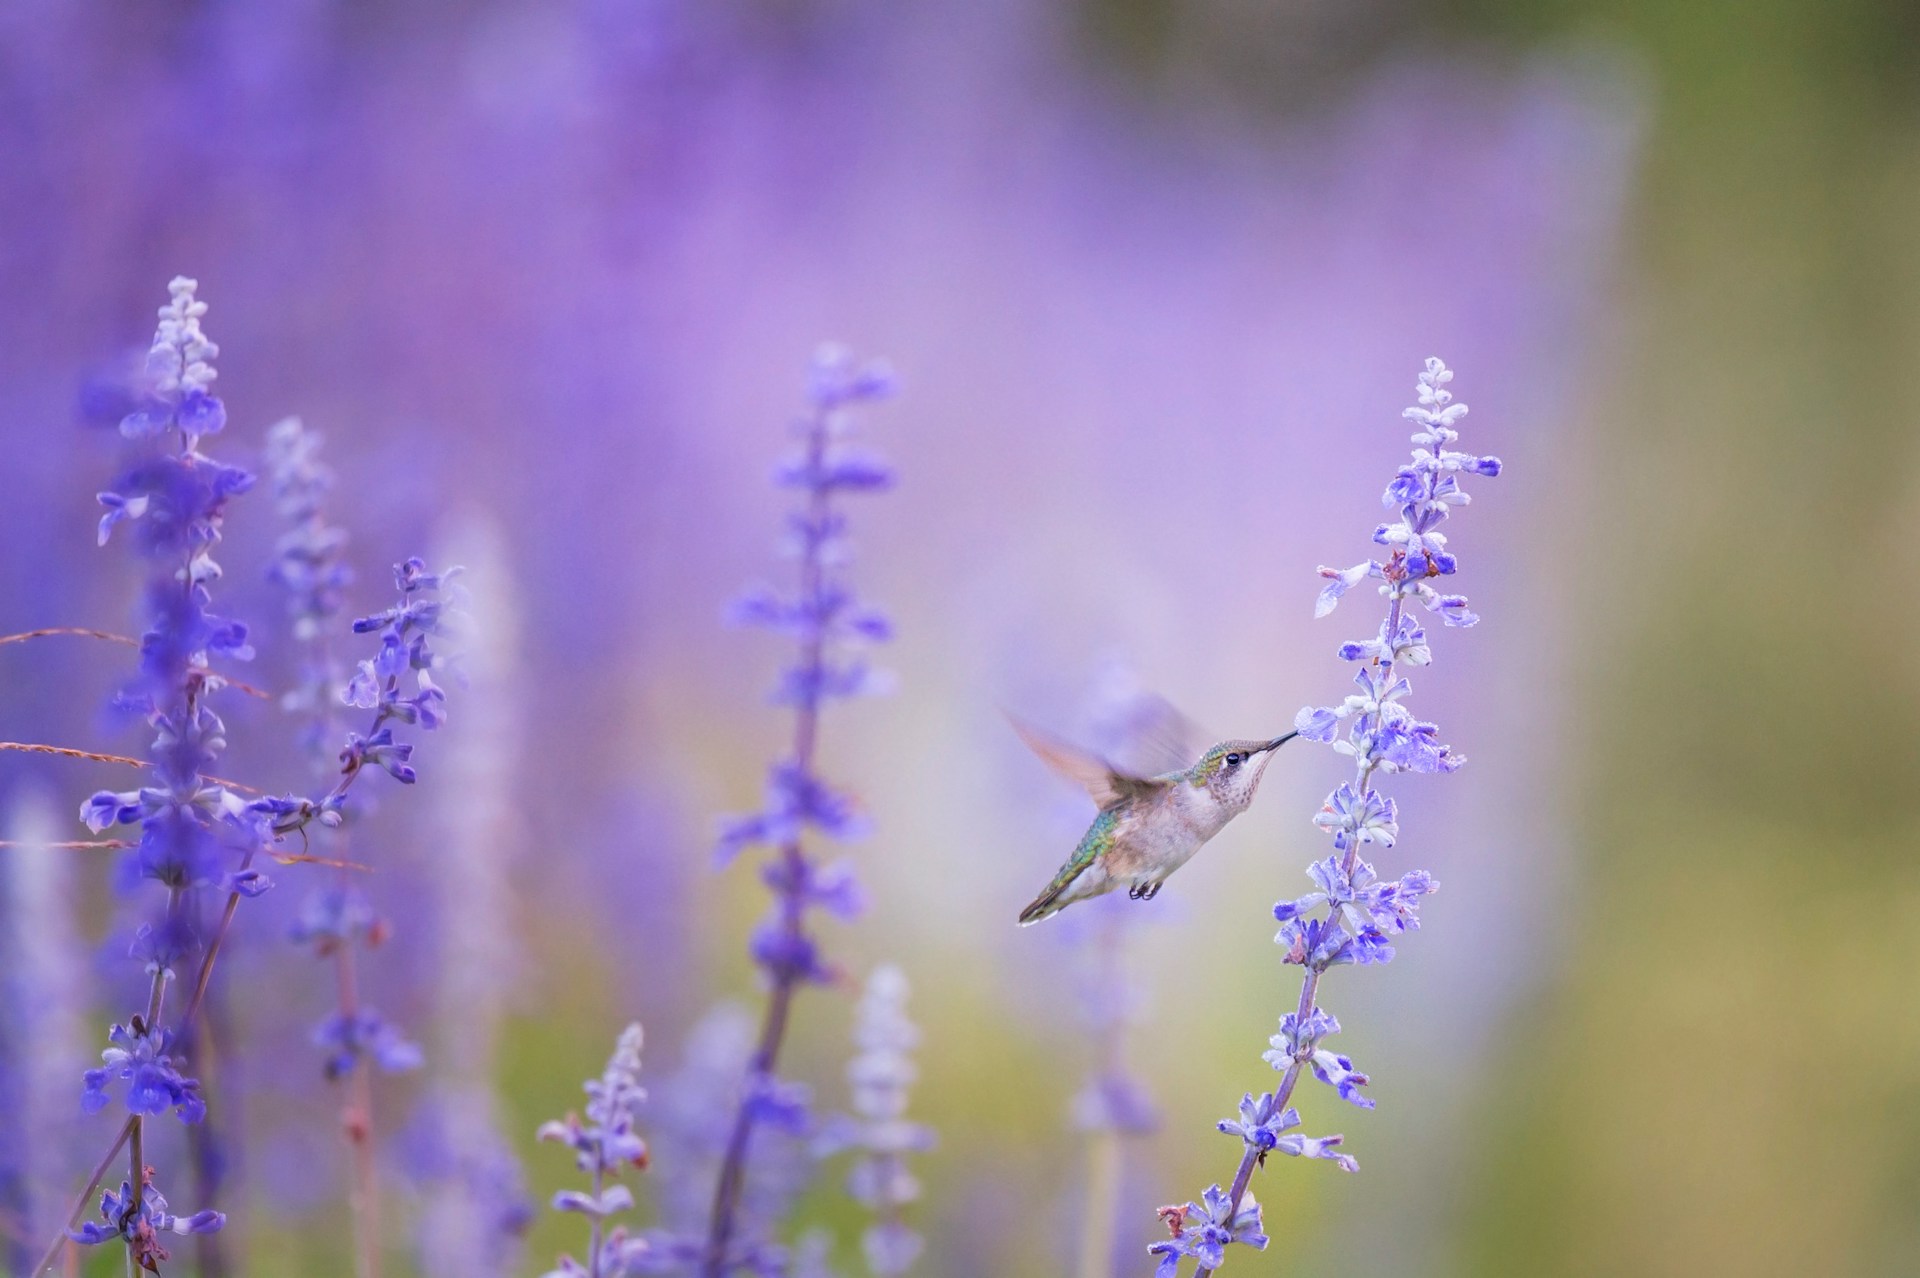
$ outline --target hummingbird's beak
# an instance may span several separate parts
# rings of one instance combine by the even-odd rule
[[[1299,734],[1296,730],[1275,738],[1260,748],[1261,752],[1273,751]]]

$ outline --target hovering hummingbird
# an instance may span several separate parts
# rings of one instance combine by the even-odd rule
[[[1020,925],[1030,925],[1076,902],[1126,885],[1130,899],[1153,899],[1166,879],[1189,860],[1234,817],[1248,808],[1274,750],[1298,734],[1293,731],[1270,740],[1229,740],[1212,746],[1190,767],[1150,777],[1132,775],[1091,754],[1016,722],[1012,725],[1029,747],[1055,771],[1085,787],[1101,809],[1076,848],[1047,888],[1019,914]]]

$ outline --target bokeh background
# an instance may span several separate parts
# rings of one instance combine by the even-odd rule
[[[1909,1274],[1920,1251],[1920,978],[1911,591],[1920,500],[1912,353],[1920,348],[1920,24],[1910,6],[1864,0],[1723,3],[1043,0],[115,4],[49,0],[0,11],[1,628],[132,625],[135,567],[91,534],[115,454],[110,388],[176,272],[199,278],[232,422],[219,451],[251,462],[270,423],[293,412],[325,435],[366,609],[383,599],[385,565],[421,550],[473,568],[473,683],[423,754],[420,793],[389,796],[365,837],[397,936],[368,963],[373,996],[428,1047],[424,1071],[380,1084],[389,1272],[444,1273],[482,1193],[443,1133],[498,1131],[493,1188],[543,1201],[572,1171],[532,1130],[572,1105],[627,1019],[646,1022],[650,1080],[680,1070],[716,1001],[757,1006],[743,939],[762,903],[751,870],[710,868],[715,818],[750,806],[786,728],[763,695],[784,653],[719,619],[738,586],[785,570],[771,552],[784,500],[766,484],[821,338],[890,358],[905,389],[865,423],[903,482],[855,511],[861,587],[897,614],[896,694],[833,712],[827,770],[859,791],[877,831],[855,850],[875,906],[828,942],[851,972],[900,963],[926,1036],[915,1110],[943,1134],[918,1211],[931,1275],[1143,1274],[1154,1209],[1230,1176],[1237,1150],[1211,1124],[1271,1076],[1257,1056],[1298,985],[1271,943],[1270,903],[1303,890],[1318,798],[1341,774],[1331,752],[1289,748],[1253,808],[1102,949],[1093,922],[1012,928],[1088,814],[1017,745],[1002,708],[1087,737],[1115,677],[1161,692],[1219,735],[1265,735],[1344,686],[1332,648],[1365,620],[1310,621],[1314,566],[1362,557],[1421,358],[1456,366],[1469,446],[1508,462],[1454,528],[1481,627],[1443,634],[1417,697],[1472,765],[1400,785],[1404,837],[1385,865],[1432,868],[1445,887],[1390,969],[1335,972],[1328,995],[1381,1103],[1364,1115],[1309,1092],[1308,1128],[1344,1130],[1363,1174],[1277,1164],[1257,1180],[1275,1244],[1234,1273]],[[238,1273],[345,1273],[344,1161],[306,1027],[330,1006],[326,973],[282,940],[295,889],[248,908],[228,968],[227,1207]],[[5,1041],[9,1141],[41,1177],[8,1210],[42,1219],[110,1133],[65,1107],[126,980],[104,862],[76,855],[9,871],[9,976],[35,971],[35,1035]],[[1084,1267],[1087,1150],[1070,1102],[1112,1042],[1082,1015],[1089,966],[1137,1008],[1119,1051],[1160,1114],[1155,1133],[1125,1142],[1111,1264]],[[0,736],[127,751],[139,735],[102,711],[125,657],[56,639],[0,650]],[[229,519],[224,595],[261,635],[258,680],[284,686],[295,668],[264,572],[277,526],[264,494]],[[79,837],[68,815],[110,772],[4,757],[0,796],[12,837]],[[840,1104],[852,999],[829,990],[801,1004],[789,1070]],[[249,702],[230,709],[234,768],[269,786],[300,777],[285,716]],[[850,1270],[859,1218],[828,1180],[801,1201],[794,1228],[828,1228]],[[535,1274],[580,1230],[543,1210],[496,1270]]]

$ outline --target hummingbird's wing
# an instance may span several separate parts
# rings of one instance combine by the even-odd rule
[[[1009,715],[1010,723],[1026,745],[1045,763],[1062,776],[1084,787],[1099,807],[1104,809],[1132,797],[1155,792],[1165,787],[1167,781],[1137,776],[1117,769],[1099,757],[1023,723]]]
[[[1174,705],[1157,694],[1139,693],[1102,724],[1096,740],[1125,766],[1149,777],[1187,769],[1212,740]]]

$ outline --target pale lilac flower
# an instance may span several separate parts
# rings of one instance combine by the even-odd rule
[[[1205,1207],[1191,1205],[1175,1222],[1175,1239],[1155,1246],[1162,1278],[1172,1278],[1187,1256],[1198,1262],[1195,1278],[1204,1278],[1221,1266],[1228,1242],[1253,1240],[1237,1233],[1251,1174],[1273,1152],[1327,1160],[1350,1172],[1358,1168],[1340,1149],[1342,1136],[1309,1137],[1287,1131],[1300,1121],[1288,1103],[1302,1074],[1308,1072],[1349,1102],[1369,1110],[1375,1103],[1360,1090],[1370,1081],[1349,1058],[1322,1045],[1340,1025],[1317,1001],[1320,980],[1334,966],[1384,964],[1395,956],[1390,939],[1419,928],[1419,904],[1439,886],[1426,871],[1414,870],[1387,881],[1359,853],[1363,844],[1392,849],[1401,835],[1397,802],[1373,789],[1374,778],[1401,772],[1448,773],[1465,761],[1439,741],[1435,725],[1415,719],[1401,703],[1413,691],[1404,671],[1429,665],[1433,656],[1427,633],[1406,606],[1415,602],[1453,628],[1477,623],[1463,596],[1438,591],[1430,581],[1456,573],[1459,561],[1440,529],[1454,510],[1469,503],[1459,477],[1498,475],[1500,461],[1450,449],[1467,406],[1451,401],[1452,372],[1432,358],[1418,377],[1418,404],[1403,415],[1417,425],[1411,462],[1398,470],[1382,498],[1399,516],[1375,529],[1373,538],[1388,556],[1339,569],[1322,567],[1315,617],[1327,616],[1361,582],[1375,581],[1388,609],[1374,636],[1340,645],[1338,658],[1360,665],[1353,681],[1359,690],[1335,706],[1303,707],[1294,722],[1302,737],[1329,745],[1355,763],[1355,777],[1336,786],[1313,820],[1333,841],[1334,854],[1308,868],[1318,890],[1274,906],[1283,961],[1304,969],[1299,1008],[1284,1015],[1263,1059],[1284,1074],[1277,1092],[1243,1098],[1238,1119],[1218,1123],[1219,1131],[1240,1137],[1244,1151],[1230,1191],[1210,1190]]]
[[[593,1278],[621,1278],[636,1273],[649,1246],[618,1229],[607,1232],[608,1218],[633,1208],[632,1192],[623,1184],[607,1184],[630,1167],[645,1168],[649,1152],[636,1129],[638,1110],[647,1095],[639,1083],[643,1029],[637,1021],[623,1030],[600,1078],[583,1084],[588,1098],[584,1118],[571,1112],[563,1119],[544,1123],[538,1130],[539,1140],[560,1142],[573,1150],[577,1168],[591,1177],[591,1188],[558,1191],[550,1202],[554,1210],[582,1214],[589,1220],[589,1245],[585,1264],[563,1255],[552,1274]]]
[[[869,1271],[880,1278],[907,1273],[923,1248],[921,1238],[901,1220],[902,1209],[919,1197],[920,1184],[906,1164],[906,1155],[931,1149],[935,1143],[932,1129],[906,1119],[909,1090],[918,1073],[911,1054],[919,1042],[919,1031],[906,1015],[907,980],[897,967],[883,966],[870,975],[856,1017],[854,1038],[859,1050],[846,1071],[851,1090],[851,1112],[828,1121],[818,1146],[824,1155],[852,1149],[858,1158],[846,1181],[848,1193],[877,1217],[862,1237]]]

